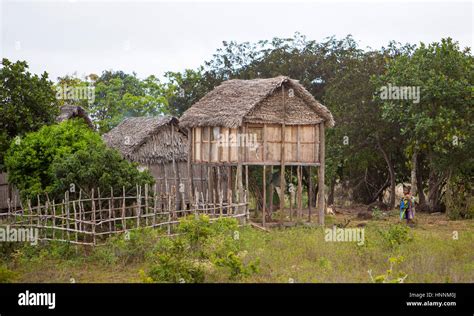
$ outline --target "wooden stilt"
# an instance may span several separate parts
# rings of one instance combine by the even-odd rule
[[[263,169],[263,200],[262,217],[262,226],[265,227],[265,223],[266,221],[265,216],[266,218],[266,167],[264,164]]]
[[[301,216],[302,204],[302,173],[301,166],[297,166],[297,208],[298,208],[297,213],[297,219],[299,220]]]
[[[325,175],[325,130],[324,123],[320,123],[319,135],[320,139],[320,148],[319,152],[320,158],[319,156],[320,165],[318,169],[318,201],[319,223],[322,226],[324,226],[325,206],[325,183],[324,179]]]
[[[308,180],[309,185],[308,186],[308,222],[311,223],[312,205],[313,194],[312,189],[312,174],[311,172],[312,170],[310,165],[308,168],[309,179]]]

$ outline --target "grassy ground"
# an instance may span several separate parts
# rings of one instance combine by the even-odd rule
[[[316,227],[298,226],[287,228],[274,228],[268,232],[247,226],[240,230],[239,239],[242,256],[246,262],[259,260],[259,272],[241,278],[238,282],[373,282],[367,270],[371,270],[374,279],[391,281],[406,275],[405,282],[474,282],[474,220],[450,221],[443,215],[417,214],[416,226],[408,229],[406,236],[398,224],[398,215],[394,212],[373,220],[359,221],[351,213],[344,212],[326,218],[328,225],[348,223],[347,228],[364,227],[364,244],[360,247],[354,242],[326,242],[324,230]],[[16,249],[4,263],[15,275],[12,282],[141,282],[139,271],[148,269],[147,256],[153,252],[154,238],[148,236],[132,245],[116,248],[106,245],[94,250],[88,249],[77,249],[63,245],[48,246],[40,251],[27,248]],[[223,275],[214,273],[206,277],[206,282],[229,282]],[[390,259],[394,265],[390,270]]]

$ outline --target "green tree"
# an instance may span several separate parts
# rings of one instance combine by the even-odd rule
[[[11,146],[7,153],[5,161],[9,176],[9,181],[19,189],[23,198],[30,198],[47,193],[53,199],[63,197],[64,192],[69,189],[71,184],[74,184],[75,188],[87,190],[99,185],[105,187],[105,192],[110,191],[110,187],[125,186],[129,189],[137,184],[142,184],[151,179],[148,173],[143,175],[137,170],[136,166],[122,159],[117,152],[107,148],[98,134],[88,128],[82,120],[76,119],[45,127],[36,132],[29,133],[18,142],[12,142]]]
[[[105,133],[120,123],[126,117],[156,115],[164,113],[168,113],[168,103],[165,94],[165,86],[154,76],[150,76],[143,80],[138,79],[135,74],[127,74],[121,71],[105,71],[95,82],[95,98],[94,103],[89,106],[89,112],[93,120],[97,125],[100,133]]]
[[[31,74],[28,70],[28,64],[24,61],[18,61],[14,63],[4,58],[1,63],[0,74],[0,172],[4,167],[4,156],[11,142],[14,138],[36,130],[45,124],[50,124],[54,122],[59,111],[55,97],[55,92],[46,72],[39,76]]]
[[[418,159],[428,166],[428,208],[433,211],[441,209],[442,196],[443,188],[450,175],[462,173],[465,177],[465,181],[469,181],[469,173],[472,177],[472,155],[473,115],[472,86],[474,81],[473,58],[469,48],[461,50],[457,42],[448,38],[429,45],[422,44],[411,53],[402,54],[390,61],[385,74],[379,78],[379,86],[391,85],[398,86],[420,87],[420,96],[419,103],[409,100],[385,100],[383,107],[383,114],[387,122],[398,122],[401,126],[401,134],[407,142],[406,152],[408,157],[412,156],[413,152],[417,152]]]

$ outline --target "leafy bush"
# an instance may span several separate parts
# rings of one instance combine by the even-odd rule
[[[204,267],[209,264],[213,267],[222,268],[230,280],[236,280],[256,272],[258,268],[258,261],[246,264],[243,259],[245,254],[239,251],[239,241],[236,234],[238,227],[237,219],[229,218],[220,218],[212,222],[207,215],[189,215],[181,220],[177,230],[182,235],[172,239],[164,238],[157,243],[154,250],[154,255],[149,258],[152,264],[147,272],[141,271],[142,279],[146,282],[203,282],[206,276]]]
[[[153,263],[145,277],[145,281],[149,282],[196,283],[204,282],[204,271],[197,261],[192,259],[192,254],[189,242],[184,238],[179,237],[170,241],[171,243],[167,241],[160,243],[160,251],[152,259]]]
[[[44,73],[40,76],[33,74],[28,71],[28,64],[24,61],[12,62],[5,58],[2,58],[0,66],[0,107],[1,111],[0,120],[0,170],[4,170],[4,156],[12,141],[18,136],[34,131],[38,130],[42,125],[54,123],[55,119],[59,112],[53,84],[49,79],[47,73]]]
[[[4,265],[0,265],[0,283],[10,283],[12,282],[16,279],[18,275],[16,272],[12,271],[9,269]]]
[[[180,223],[178,227],[178,232],[184,234],[189,241],[191,245],[196,250],[205,243],[207,239],[217,235],[231,234],[238,229],[238,223],[236,219],[232,218],[220,218],[213,222],[211,222],[209,216],[196,214],[194,215],[190,215],[180,220]]]
[[[216,266],[226,268],[229,272],[229,280],[238,280],[244,276],[248,276],[254,273],[258,273],[259,262],[258,260],[250,263],[246,265],[243,261],[242,256],[237,255],[235,252],[229,252],[225,257],[215,258],[212,261]]]
[[[107,147],[99,135],[90,129],[82,120],[74,119],[50,126],[45,126],[38,131],[28,134],[18,142],[12,142],[5,160],[9,176],[9,181],[19,189],[23,198],[30,198],[47,192],[51,198],[61,199],[65,191],[69,190],[72,184],[77,192],[81,189],[88,191],[94,188],[102,187],[107,195],[112,186],[117,192],[121,192],[124,185],[128,190],[135,188],[137,184],[153,183],[153,179],[149,171],[143,172],[138,171],[135,165],[121,158],[118,152]]]
[[[470,219],[474,218],[474,198],[471,193],[472,193],[472,183],[466,180],[459,176],[457,177],[451,177],[448,181],[446,187],[446,191],[444,196],[444,200],[446,204],[447,215],[451,220],[466,219]]]
[[[384,241],[389,247],[389,248],[394,249],[400,246],[401,244],[409,242],[413,240],[413,237],[411,236],[409,228],[403,225],[398,224],[396,225],[392,225],[388,230],[384,231],[379,231]]]
[[[396,274],[394,271],[395,266],[403,262],[406,259],[402,256],[398,256],[396,257],[390,257],[388,260],[390,264],[390,266],[388,270],[383,274],[373,277],[372,274],[372,270],[368,270],[369,275],[373,283],[404,283],[405,279],[409,276],[407,274],[399,270]]]
[[[110,237],[109,238],[104,246],[94,248],[91,260],[97,260],[106,264],[117,264],[115,263],[126,264],[142,261],[146,259],[157,244],[161,244],[163,240],[168,240],[168,238],[160,238],[161,231],[159,229],[147,228],[140,228],[142,229],[133,230],[123,234]]]

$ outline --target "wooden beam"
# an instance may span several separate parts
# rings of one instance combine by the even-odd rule
[[[312,197],[313,193],[312,188],[312,169],[310,165],[308,168],[309,177],[308,182],[308,222],[311,223],[312,207]]]
[[[265,227],[266,206],[266,167],[267,166],[263,165],[263,200],[262,217],[262,226]]]
[[[283,112],[283,122],[281,128],[281,144],[280,179],[280,209],[282,213],[284,211],[285,203],[285,158],[286,124],[286,111],[285,92],[285,88],[283,83],[282,85],[282,90]]]
[[[297,219],[300,219],[302,207],[302,177],[301,166],[297,166],[297,209],[298,207],[297,214]]]
[[[193,167],[192,163],[194,151],[194,129],[189,129],[188,127],[188,159],[187,163],[188,177],[188,197],[190,205],[191,205],[194,200],[194,195],[193,174]]]
[[[324,122],[322,122],[319,127],[320,127],[319,131],[320,131],[319,135],[320,141],[320,153],[319,151],[320,157],[320,166],[318,170],[318,200],[319,220],[319,224],[324,227],[325,205],[325,190],[324,186],[325,180],[324,182],[325,172],[325,131]]]

